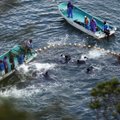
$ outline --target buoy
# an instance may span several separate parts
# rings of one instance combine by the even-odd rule
[[[91,48],[91,45],[88,45],[88,48]]]
[[[96,49],[98,47],[94,46],[93,48]]]
[[[55,47],[54,43],[51,47]]]
[[[47,48],[50,48],[52,46],[48,45]]]
[[[86,47],[85,43],[83,46],[84,47]]]
[[[62,44],[57,44],[57,46],[60,46]]]
[[[74,47],[75,46],[78,44],[74,43]]]
[[[64,46],[66,46],[66,43],[63,43]]]
[[[102,47],[101,51],[105,51],[104,47],[103,49]]]
[[[45,50],[48,48],[46,47],[42,48]]]
[[[80,42],[78,45],[79,46],[81,46]]]

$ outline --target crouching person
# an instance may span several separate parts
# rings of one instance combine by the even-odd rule
[[[110,30],[109,27],[106,22],[107,21],[104,21],[104,25],[103,30],[104,32],[107,36],[108,38],[110,34]]]
[[[26,42],[25,50],[25,54],[30,53],[32,56],[32,51],[33,47],[32,40],[31,39]]]
[[[24,61],[25,55],[22,53],[21,52],[18,56],[18,62],[20,65],[24,63]]]

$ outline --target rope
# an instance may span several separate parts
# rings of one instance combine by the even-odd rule
[[[86,44],[83,45],[79,43],[63,43],[65,44],[61,44],[49,45],[45,47],[37,49],[38,50],[34,50],[38,53],[40,53],[52,48],[62,47],[69,46],[67,47],[71,46],[72,48],[72,46],[76,47],[80,48],[78,47],[85,48],[92,48],[106,53],[107,54],[117,57],[120,57],[120,54],[113,51],[107,50],[106,50],[103,48],[98,47],[89,45],[84,45]]]

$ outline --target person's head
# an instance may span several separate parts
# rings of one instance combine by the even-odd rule
[[[87,60],[88,59],[85,55],[84,58],[84,60]]]
[[[72,4],[70,0],[68,2],[68,4]]]
[[[77,60],[77,64],[81,63],[80,62],[80,60]]]
[[[7,59],[7,56],[5,56],[4,59]]]
[[[86,19],[87,19],[87,16],[83,17]]]
[[[0,60],[0,64],[1,63],[4,61]]]
[[[104,26],[106,23],[106,21],[104,21]]]
[[[32,43],[32,39],[30,39],[29,42]]]

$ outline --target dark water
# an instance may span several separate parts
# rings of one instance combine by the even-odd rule
[[[0,85],[2,87],[0,92],[0,96],[4,98],[4,97],[13,102],[20,110],[24,110],[36,115],[34,118],[36,120],[62,120],[66,119],[71,120],[94,120],[95,118],[94,112],[89,109],[90,96],[90,92],[91,88],[95,86],[98,82],[103,81],[110,79],[114,77],[120,78],[120,65],[116,63],[116,58],[113,57],[92,49],[86,49],[74,47],[64,47],[54,48],[45,51],[38,55],[36,59],[28,65],[22,67],[23,70],[18,71],[11,77],[5,83]],[[106,20],[110,23],[118,27],[116,34],[108,40],[104,39],[98,41],[91,37],[75,29],[65,22],[59,14],[57,7],[57,3],[62,2],[59,0],[57,2],[50,0],[13,0],[9,1],[1,2],[0,11],[0,53],[5,52],[16,44],[28,39],[33,39],[34,43],[34,47],[39,48],[49,45],[56,44],[71,43],[75,43],[75,42],[88,45],[95,45],[100,47],[118,52],[120,51],[120,16],[119,18],[120,12],[120,0],[103,0],[99,1],[95,0],[92,1],[88,0],[80,0],[75,2],[76,5],[91,13],[91,14]],[[75,64],[76,59],[78,59],[82,54],[86,54],[89,58],[86,65],[79,66]],[[69,53],[72,57],[72,62],[65,64],[61,63],[61,59],[60,55],[65,53]],[[86,70],[89,65],[93,65],[96,69],[90,74],[86,74]],[[44,76],[44,72],[48,71],[49,76]]]

